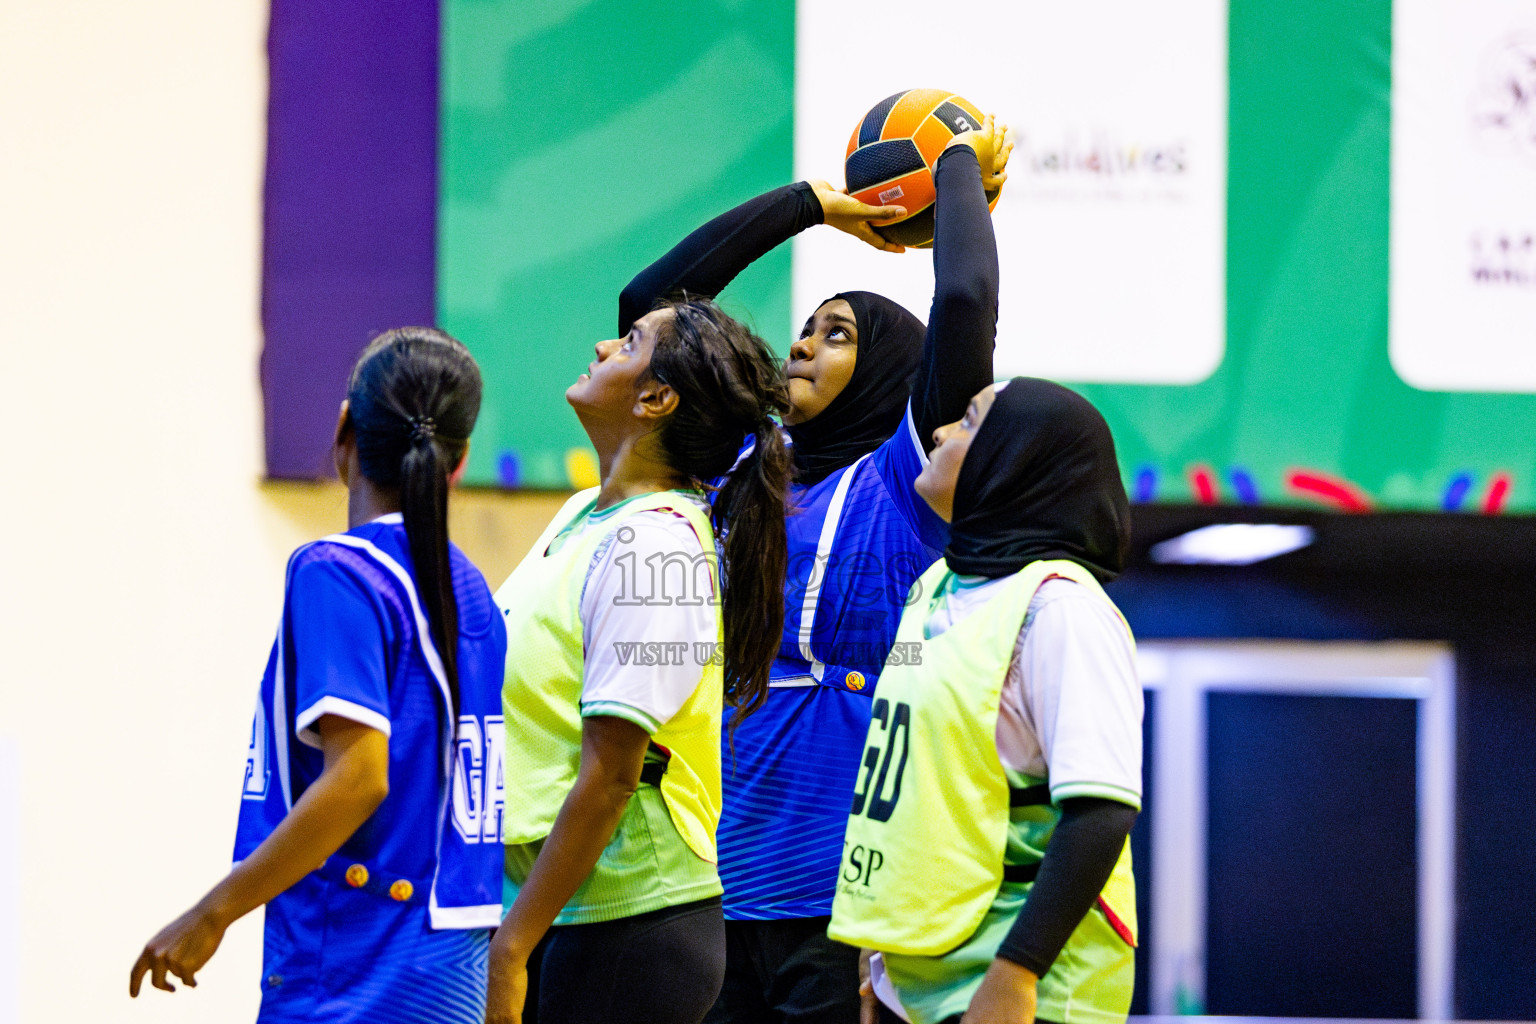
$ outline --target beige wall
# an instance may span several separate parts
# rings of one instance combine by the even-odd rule
[[[453,540],[483,572],[493,588],[506,578],[571,493],[510,493],[487,489],[471,488],[456,490],[450,504],[450,532]],[[260,486],[265,503],[280,513],[297,530],[295,544],[345,527],[346,490],[336,483],[320,484],[269,482]]]
[[[0,1021],[91,1021],[241,1021],[254,1017],[259,982],[259,914],[235,926],[195,990],[126,999],[127,971],[145,939],[190,903],[227,868],[252,706],[280,601],[282,562],[296,544],[344,524],[338,488],[262,484],[257,379],[261,167],[264,125],[266,4],[260,0],[141,0],[7,0],[0,5],[0,288],[3,297],[3,488],[0,492],[0,773],[12,749],[20,761],[20,877],[0,878],[0,959],[19,925],[20,961],[0,965]],[[467,493],[456,499],[456,536],[496,584],[550,515],[558,499]],[[0,819],[0,872],[19,822]]]

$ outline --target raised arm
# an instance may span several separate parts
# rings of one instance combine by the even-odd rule
[[[904,214],[900,207],[870,207],[820,181],[803,181],[782,187],[757,197],[709,221],[636,276],[620,293],[618,331],[621,337],[628,333],[634,321],[649,312],[658,300],[681,291],[713,298],[754,261],[800,232],[825,222],[880,248],[899,252],[901,247],[884,241],[870,228],[868,222]]]
[[[659,299],[683,290],[695,295],[713,297],[750,264],[796,234],[813,225],[822,223],[822,211],[808,182],[797,182],[758,196],[702,225],[633,279],[620,293],[618,335],[625,336],[635,320],[649,312]]]
[[[923,356],[912,397],[914,424],[925,451],[932,451],[935,428],[962,418],[972,396],[993,382],[993,354],[998,304],[999,272],[995,239],[982,176],[982,159],[989,165],[986,187],[1000,187],[1011,144],[1003,141],[1005,130],[988,117],[982,130],[958,136],[941,156],[935,173],[936,199],[934,255],[935,291],[929,318]]]

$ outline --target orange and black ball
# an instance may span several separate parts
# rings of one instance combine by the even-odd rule
[[[849,142],[845,162],[847,190],[854,197],[869,205],[901,205],[909,212],[901,220],[873,223],[874,229],[888,240],[909,247],[930,247],[933,241],[935,188],[932,174],[946,145],[959,133],[982,128],[983,115],[971,102],[944,90],[915,89],[891,95],[874,106],[855,128]],[[1001,189],[987,192],[989,208],[995,208]]]

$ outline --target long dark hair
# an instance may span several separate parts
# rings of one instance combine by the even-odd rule
[[[481,405],[482,383],[479,368],[467,349],[450,335],[434,328],[406,327],[383,332],[369,344],[354,367],[348,385],[348,428],[354,433],[362,475],[381,488],[398,489],[414,576],[432,636],[428,638],[440,656],[450,695],[449,722],[456,729],[460,699],[457,667],[458,613],[450,563],[447,512],[449,476],[463,458]]]
[[[675,314],[658,327],[649,374],[678,393],[678,409],[659,427],[659,440],[671,466],[703,486],[729,473],[714,498],[712,520],[721,543],[721,565],[725,700],[736,709],[736,722],[758,708],[766,700],[770,666],[781,642],[784,612],[783,584],[787,557],[785,504],[791,458],[774,418],[788,410],[788,390],[779,361],[763,340],[708,300],[686,299],[661,303]],[[737,461],[749,437],[753,448]]]

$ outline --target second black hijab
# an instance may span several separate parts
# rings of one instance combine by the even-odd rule
[[[1000,390],[970,445],[960,471],[954,498],[950,540],[945,552],[946,564],[956,573],[994,577],[1009,576],[1036,559],[1067,559],[1079,563],[1105,583],[1123,570],[1129,547],[1129,507],[1109,427],[1097,409],[1080,395],[1051,381],[1017,376]]]
[[[847,385],[823,411],[809,421],[786,427],[792,439],[796,470],[795,483],[806,485],[815,483],[883,444],[899,428],[921,360],[926,330],[924,324],[903,306],[874,292],[854,291],[838,294],[825,301],[846,300],[853,311],[858,333],[855,368]]]

